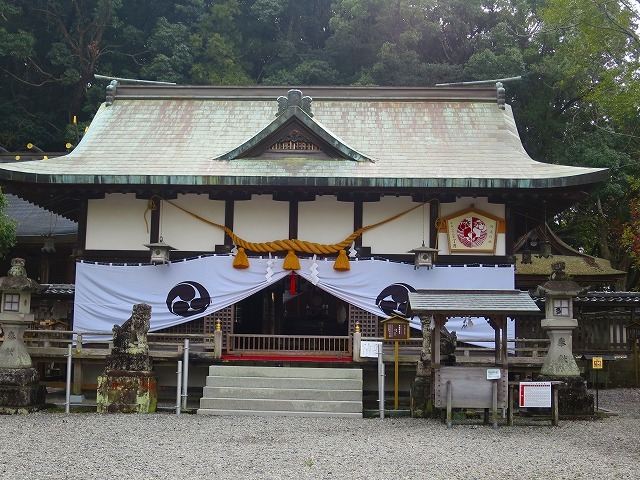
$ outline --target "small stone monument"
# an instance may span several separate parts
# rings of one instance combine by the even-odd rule
[[[113,325],[113,346],[111,354],[107,356],[104,374],[98,377],[97,396],[97,413],[150,413],[155,412],[157,404],[157,381],[152,372],[152,363],[148,351],[147,334],[150,326],[151,308],[148,304],[141,303],[133,306],[132,316],[122,325]]]
[[[578,322],[573,316],[573,299],[584,289],[576,283],[570,280],[566,274],[564,262],[553,262],[551,278],[536,290],[536,295],[545,297],[545,317],[541,322],[542,328],[546,330],[550,340],[550,347],[543,364],[538,380],[543,381],[555,380],[565,382],[558,388],[559,400],[559,414],[564,417],[577,417],[590,416],[594,415],[594,406],[593,395],[588,394],[585,382],[580,375],[580,371],[572,352],[572,331],[578,326]]]
[[[14,258],[7,276],[0,278],[0,324],[4,333],[4,341],[0,347],[0,413],[6,414],[21,413],[28,413],[39,409],[44,405],[46,390],[39,383],[40,378],[23,341],[24,332],[34,320],[34,315],[30,313],[31,294],[38,291],[42,288],[38,283],[27,277],[24,259]]]

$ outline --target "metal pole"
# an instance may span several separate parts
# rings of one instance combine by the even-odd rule
[[[188,385],[189,363],[189,339],[184,339],[183,364],[183,370],[182,393],[182,409],[185,410],[187,409],[188,393]]]
[[[98,80],[115,80],[120,82],[124,82],[140,84],[161,85],[177,85],[173,82],[167,82],[146,80],[134,79],[118,77],[101,75],[97,74],[94,74],[94,78]]]
[[[66,383],[65,406],[65,413],[70,413],[70,401],[71,383],[72,361],[72,345],[70,344],[68,345],[67,360],[67,370]]]
[[[176,401],[176,414],[179,415],[181,414],[181,393],[182,371],[182,361],[178,361],[177,372],[177,391],[176,396],[177,394]]]
[[[596,411],[600,410],[599,409],[599,378],[598,380],[599,373],[599,369],[596,369],[595,372],[596,372],[595,376],[596,390]]]
[[[379,341],[378,346],[378,372],[379,378],[378,378],[379,400],[378,398],[379,406],[380,418],[384,420],[385,410],[384,404],[385,402],[385,366],[383,360],[383,343]]]

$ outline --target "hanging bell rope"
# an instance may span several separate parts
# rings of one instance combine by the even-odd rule
[[[372,229],[395,220],[424,205],[419,204],[382,221],[358,229],[341,242],[334,244],[322,244],[295,239],[288,239],[259,243],[249,242],[237,236],[232,230],[225,226],[211,221],[191,212],[171,201],[156,197],[186,213],[194,218],[223,230],[232,240],[234,244],[238,246],[238,253],[236,257],[242,253],[246,257],[245,250],[261,253],[271,253],[281,251],[288,251],[284,268],[288,270],[296,270],[300,268],[296,252],[321,255],[339,254],[333,269],[340,270],[349,270],[349,263],[346,253],[346,248],[365,232]],[[234,268],[248,268],[248,260],[241,259],[236,267],[237,260],[234,260]]]

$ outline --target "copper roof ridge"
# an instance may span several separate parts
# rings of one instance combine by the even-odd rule
[[[274,100],[277,96],[285,94],[293,88],[299,89],[306,95],[312,96],[314,100],[385,100],[389,101],[394,100],[471,101],[496,102],[496,87],[391,87],[315,86],[300,87],[284,86],[205,86],[139,85],[119,84],[114,99],[197,99]]]

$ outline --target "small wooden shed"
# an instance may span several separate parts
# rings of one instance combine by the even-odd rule
[[[431,328],[430,365],[433,382],[432,397],[434,408],[447,408],[447,421],[451,424],[451,408],[463,408],[492,409],[494,426],[497,421],[497,408],[506,409],[508,404],[508,379],[509,359],[507,347],[507,320],[521,314],[530,314],[540,310],[527,292],[516,290],[462,290],[428,291],[423,290],[408,294],[411,314],[421,316],[423,328]],[[440,331],[450,317],[484,317],[495,331],[495,366],[451,366],[441,365],[440,342]]]

